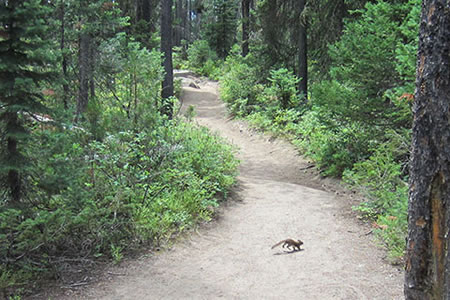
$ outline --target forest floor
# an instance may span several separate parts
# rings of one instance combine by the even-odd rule
[[[238,183],[231,194],[230,200],[224,203],[215,220],[181,237],[170,247],[159,252],[149,251],[138,258],[124,260],[120,265],[108,268],[89,285],[75,289],[65,289],[50,299],[215,299],[402,299],[403,273],[401,268],[393,266],[386,262],[386,251],[378,247],[369,227],[359,220],[351,208],[358,200],[356,195],[346,190],[335,180],[321,178],[308,161],[301,157],[289,143],[252,130],[244,121],[232,120],[227,117],[225,105],[218,99],[218,87],[216,82],[201,80],[188,72],[181,72],[176,75],[183,78],[182,111],[193,104],[197,113],[195,121],[222,136],[238,147],[238,156],[241,161]],[[271,249],[272,245],[289,237],[303,240],[303,251],[289,252],[279,247]],[[189,83],[195,83],[199,88],[189,87]]]

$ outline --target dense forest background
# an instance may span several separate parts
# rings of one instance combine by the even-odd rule
[[[104,258],[119,262],[126,252],[144,245],[156,245],[197,222],[211,217],[218,202],[234,182],[238,163],[233,156],[233,148],[217,137],[178,115],[180,82],[174,81],[175,96],[165,94],[162,44],[168,37],[161,34],[162,3],[171,6],[171,39],[174,68],[186,68],[220,81],[221,95],[233,116],[247,119],[255,126],[289,138],[301,151],[312,159],[323,175],[339,177],[366,196],[366,201],[355,208],[371,222],[395,261],[404,255],[408,193],[408,167],[419,21],[421,0],[376,1],[356,0],[235,0],[121,0],[115,1],[57,0],[53,1],[21,0],[0,3],[0,184],[0,290],[25,291],[38,278],[61,278]]]

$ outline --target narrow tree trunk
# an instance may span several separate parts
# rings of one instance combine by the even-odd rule
[[[405,299],[450,299],[450,261],[448,236],[450,227],[450,106],[450,2],[446,0],[423,0],[419,39],[419,45],[415,99],[413,110],[414,115],[412,149],[412,154],[410,168],[410,184],[408,218],[408,234],[406,260],[405,291]]]
[[[60,17],[61,25],[61,36],[60,47],[62,55],[62,64],[63,86],[63,100],[64,108],[67,109],[68,107],[68,103],[69,87],[67,81],[67,56],[65,52],[65,4],[63,0],[61,3]]]
[[[244,57],[248,54],[249,50],[249,33],[250,13],[250,0],[242,0],[242,56]]]
[[[182,13],[182,32],[181,39],[186,41],[187,40],[187,36],[188,18],[188,1],[184,0],[182,2],[183,6]]]
[[[148,23],[151,21],[151,15],[150,0],[142,0],[142,5],[141,9],[142,9],[141,13],[142,19]]]
[[[176,0],[175,3],[175,22],[176,26],[174,28],[174,38],[173,45],[175,46],[179,46],[181,45],[182,25],[183,11],[183,7],[182,0]]]
[[[172,116],[172,106],[166,99],[173,96],[173,76],[172,53],[172,0],[161,0],[161,50],[163,54],[163,65],[165,73],[164,79],[162,85],[162,91],[161,95],[164,102],[162,106],[162,113],[165,114],[171,118]]]
[[[79,48],[79,93],[77,103],[77,108],[76,113],[75,122],[78,122],[82,114],[85,110],[87,106],[88,102],[89,94],[89,72],[90,68],[89,65],[89,61],[90,49],[89,51],[90,43],[90,37],[88,33],[81,33],[80,37]]]
[[[308,78],[307,71],[307,26],[306,22],[300,21],[299,34],[299,63],[298,76],[300,80],[298,89],[300,94],[303,94],[306,101],[307,97],[307,82]],[[299,0],[299,8],[300,14],[303,12],[305,5],[306,0]]]
[[[187,17],[186,36],[187,44],[188,46],[192,39],[191,37],[192,31],[192,14],[191,16],[192,10],[192,5],[191,0],[186,0],[187,10]]]
[[[89,64],[88,62],[89,67],[89,71],[88,75],[89,79],[89,83],[90,95],[91,99],[95,98],[95,77],[94,79],[95,70],[96,46],[94,41],[93,43],[91,39],[90,38],[89,49]]]
[[[20,175],[17,167],[16,166],[20,157],[17,147],[18,142],[14,135],[12,135],[7,138],[7,156],[9,161],[13,167],[8,172],[8,176],[7,180],[8,184],[10,190],[12,203],[17,205],[20,201],[22,192],[21,189],[21,184]],[[17,128],[19,123],[17,114],[14,110],[13,112],[6,113],[7,117],[7,121],[6,128]]]

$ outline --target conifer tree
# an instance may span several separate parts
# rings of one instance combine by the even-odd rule
[[[250,0],[242,0],[241,4],[242,10],[242,56],[245,57],[249,52],[249,33],[250,13]]]
[[[162,109],[162,113],[166,115],[170,118],[172,117],[172,106],[169,99],[174,94],[173,77],[172,50],[172,0],[165,0],[161,2],[161,51],[163,54],[163,65],[165,73],[164,80],[162,84],[162,90],[161,95],[164,101]]]
[[[3,1],[0,5],[0,115],[1,142],[0,173],[2,179],[2,183],[6,185],[12,205],[19,205],[25,193],[22,182],[26,172],[28,163],[24,155],[24,148],[28,133],[25,126],[25,116],[44,111],[44,106],[40,101],[42,97],[38,87],[43,80],[49,79],[50,74],[47,70],[50,62],[49,52],[45,48],[45,43],[42,39],[46,30],[45,17],[49,12],[49,8],[41,5],[39,0],[18,0],[14,1]]]
[[[205,33],[209,44],[216,52],[220,58],[225,58],[235,41],[236,36],[237,16],[237,5],[236,1],[222,0],[213,0],[210,21],[207,25]]]

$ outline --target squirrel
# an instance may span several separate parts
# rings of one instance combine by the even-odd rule
[[[300,246],[304,244],[303,243],[301,240],[285,239],[272,246],[272,249],[282,244],[282,248],[286,248],[285,247],[291,251],[291,247],[293,248],[292,250],[295,251],[299,251],[301,250]]]

